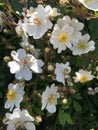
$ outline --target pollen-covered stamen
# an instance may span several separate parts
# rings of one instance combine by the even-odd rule
[[[36,17],[34,19],[34,23],[38,25],[42,24],[42,20],[40,18]]]
[[[25,122],[23,121],[19,121],[14,124],[15,126],[15,128],[19,128],[24,129],[25,127]]]
[[[8,101],[11,101],[15,99],[16,97],[16,91],[12,90],[9,90],[7,94],[7,97]]]
[[[87,43],[83,41],[82,41],[78,43],[78,48],[83,50],[87,48]]]
[[[65,43],[68,42],[69,38],[67,33],[62,32],[59,36],[59,38],[58,38],[61,43]]]
[[[51,105],[51,104],[55,104],[57,97],[57,95],[56,94],[52,94],[48,97],[47,102],[47,103]]]
[[[69,74],[69,70],[68,69],[64,69],[63,72],[64,76],[65,75]]]
[[[81,83],[83,83],[88,81],[88,77],[83,75],[81,75],[80,80]]]
[[[22,60],[22,62],[24,66],[28,66],[29,63],[30,65],[30,60],[27,58],[26,58]]]

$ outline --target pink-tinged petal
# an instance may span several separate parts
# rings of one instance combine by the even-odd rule
[[[21,69],[22,65],[21,64],[16,62],[17,61],[10,61],[12,62],[8,62],[8,66],[10,67],[10,71],[13,75],[14,74]]]
[[[33,123],[29,122],[27,122],[25,126],[26,129],[29,130],[35,130],[35,125]]]
[[[23,79],[27,80],[27,81],[31,80],[32,76],[32,73],[28,67],[23,67],[20,71],[15,74],[15,78],[20,80]]]
[[[37,73],[41,73],[42,71],[41,67],[44,65],[44,62],[40,60],[36,60],[36,58],[34,62],[29,64],[30,69]]]
[[[55,113],[56,111],[56,106],[52,104],[53,105],[49,105],[49,103],[46,108],[50,113]]]

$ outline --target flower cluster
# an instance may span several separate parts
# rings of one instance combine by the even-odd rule
[[[67,51],[67,50],[71,51],[72,55],[75,56],[82,56],[82,54],[86,54],[91,51],[95,51],[95,42],[91,39],[89,34],[88,33],[86,34],[82,33],[82,29],[83,30],[85,25],[77,19],[66,15],[62,17],[58,18],[62,14],[58,12],[57,8],[53,8],[49,5],[44,6],[40,4],[35,8],[31,7],[30,8],[25,10],[25,8],[24,7],[22,14],[21,12],[22,17],[17,22],[15,27],[15,31],[18,37],[21,38],[21,43],[19,43],[21,47],[17,50],[12,50],[11,53],[10,59],[7,64],[10,70],[10,74],[14,74],[15,78],[15,82],[11,83],[9,83],[8,88],[8,90],[6,96],[6,101],[4,106],[6,109],[10,109],[11,113],[6,113],[6,118],[8,121],[4,124],[7,124],[7,130],[13,130],[21,128],[24,129],[24,128],[28,130],[35,130],[36,128],[34,122],[36,117],[32,117],[36,115],[31,116],[27,110],[23,108],[22,109],[24,110],[21,110],[21,104],[23,100],[26,93],[25,91],[26,85],[26,83],[30,83],[28,82],[33,81],[35,82],[35,77],[42,74],[45,75],[47,64],[45,60],[45,55],[47,54],[42,54],[44,46],[40,48],[35,48],[36,44],[32,45],[33,41],[40,41],[41,37],[43,39],[47,36],[47,32],[51,33],[51,34],[48,38],[47,37],[49,46],[51,46],[51,50],[52,50],[58,55],[59,55]],[[69,89],[68,87],[68,90],[65,88],[73,85],[69,85],[69,81],[71,81],[75,84],[79,82],[81,84],[85,84],[91,80],[93,80],[95,77],[89,69],[79,68],[73,71],[75,73],[71,73],[73,69],[70,61],[61,59],[58,61],[53,61],[53,66],[54,64],[52,71],[53,75],[52,77],[53,81],[45,87],[44,91],[38,91],[36,95],[41,98],[41,106],[39,110],[44,111],[45,108],[49,113],[56,113],[60,106],[58,108],[58,105],[61,100],[60,99],[67,97],[65,93],[69,92],[71,94],[75,93],[74,91]],[[87,6],[93,7],[96,11],[95,3],[92,5],[89,4],[88,1],[83,1],[79,0],[84,4],[88,3]],[[2,22],[1,13],[0,11],[0,26],[2,26]],[[88,88],[88,89],[88,94],[92,93],[90,88]],[[98,87],[93,90],[97,93],[98,93]],[[57,17],[57,21],[53,22],[53,18]],[[44,82],[46,82],[46,78],[41,78],[45,80]]]

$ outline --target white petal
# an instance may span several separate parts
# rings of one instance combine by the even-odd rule
[[[7,130],[15,130],[14,123],[12,122],[11,121],[7,127]]]
[[[26,57],[26,53],[24,49],[19,49],[17,52],[18,56],[16,57],[21,60],[25,58]]]
[[[31,69],[32,70],[37,73],[41,73],[42,71],[41,67],[42,67],[44,63],[43,62],[42,60],[36,60],[36,58],[34,62],[29,64],[29,66]]]
[[[18,80],[24,79],[28,81],[31,80],[32,76],[32,73],[28,67],[23,67],[20,71],[15,74],[16,79],[20,79]]]
[[[8,66],[10,67],[10,71],[13,75],[14,74],[21,69],[22,65],[18,63],[15,61],[10,61],[12,62],[8,62]]]
[[[50,113],[52,113],[56,112],[56,106],[54,105],[50,105],[48,104],[46,108]]]
[[[27,25],[26,30],[29,36],[33,36],[33,35],[35,32],[35,26],[33,25]]]
[[[27,130],[35,130],[35,125],[33,123],[29,122],[27,122],[25,126]]]
[[[23,110],[21,114],[21,116],[23,121],[34,121],[34,117],[33,117],[29,114],[27,110]]]

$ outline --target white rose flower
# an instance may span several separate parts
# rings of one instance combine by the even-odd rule
[[[57,8],[53,8],[49,5],[48,4],[45,8],[45,10],[50,17],[55,17],[59,15],[60,15],[62,14],[58,13]]]
[[[80,31],[84,28],[84,24],[78,21],[78,19],[72,18],[71,20],[70,16],[66,15],[62,18],[59,18],[57,22],[57,23],[61,28],[65,25],[67,24],[71,27],[74,28],[74,31],[72,35],[72,40],[71,38],[72,42],[78,42],[79,39],[81,35],[81,32]]]
[[[87,71],[87,70],[80,69],[79,72],[74,73],[76,74],[76,77],[73,77],[75,82],[78,83],[76,82],[85,83],[93,79],[94,77],[95,76],[91,75],[91,71]]]
[[[44,63],[42,62],[44,61],[36,59],[33,55],[29,54],[26,54],[25,50],[24,49],[20,49],[16,52],[17,51],[13,51],[12,50],[11,55],[13,59],[13,61],[10,61],[8,64],[8,65],[10,68],[10,72],[13,74],[15,74],[15,78],[19,80],[23,80],[23,79],[28,81],[31,80],[32,76],[32,71],[36,73],[41,73],[42,71],[41,67],[42,67]]]
[[[80,31],[84,28],[84,24],[78,21],[78,19],[72,18],[71,20],[70,16],[66,15],[62,18],[59,18],[57,22],[58,25],[62,28],[65,24],[69,24],[69,26],[73,27],[75,31]]]
[[[67,24],[65,25],[64,25],[61,29],[57,23],[54,27],[54,29],[51,36],[50,41],[50,42],[53,46],[54,49],[58,49],[58,51],[56,52],[60,53],[64,50],[66,50],[67,46],[69,49],[71,45],[72,35],[74,31],[74,29]]]
[[[23,99],[23,96],[25,92],[24,91],[24,86],[19,86],[18,82],[17,84],[12,84],[11,82],[8,86],[7,99],[7,101],[5,103],[5,108],[10,108],[10,112],[12,110],[14,106],[18,108],[20,108],[20,104]]]
[[[69,66],[69,62],[64,63],[66,64],[60,63],[56,63],[55,73],[56,75],[56,80],[63,83],[65,86],[65,79],[69,78],[70,77],[69,74],[71,71],[71,67]]]
[[[38,39],[42,37],[47,31],[49,29],[52,27],[52,24],[50,20],[49,19],[49,13],[47,13],[46,7],[45,9],[42,5],[38,5],[38,6],[35,10],[35,11],[31,17],[29,18],[29,22],[26,27],[26,30],[29,36],[33,36],[34,39]]]
[[[98,0],[79,0],[85,7],[89,9],[94,11],[98,11]]]
[[[16,130],[20,129],[24,129],[24,128],[28,130],[35,130],[36,129],[34,123],[33,125],[34,118],[35,117],[33,117],[29,114],[27,110],[22,110],[22,112],[19,108],[15,108],[17,109],[14,109],[12,114],[10,113],[6,113],[6,117],[8,120],[9,121],[5,123],[8,124],[7,129],[8,130],[13,130],[18,129]]]
[[[46,106],[47,111],[49,111],[51,113],[57,112],[56,111],[57,100],[60,96],[59,93],[56,91],[58,91],[58,87],[56,86],[54,85],[56,84],[52,84],[50,88],[47,86],[46,90],[42,93],[42,109],[41,107],[42,110],[45,109]]]
[[[95,49],[95,42],[94,41],[90,41],[90,37],[89,34],[84,34],[86,35],[81,36],[78,42],[74,42],[70,48],[70,50],[72,50],[73,55],[80,55],[86,53],[88,53],[90,51],[94,51]]]

